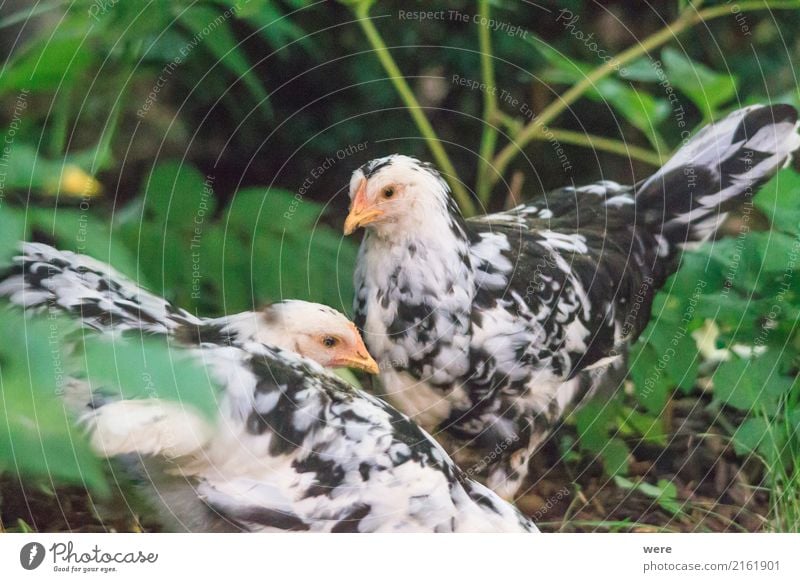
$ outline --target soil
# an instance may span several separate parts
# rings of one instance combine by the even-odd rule
[[[763,471],[759,463],[738,458],[729,445],[725,430],[715,425],[715,418],[699,400],[683,397],[670,405],[671,434],[666,446],[637,441],[627,442],[632,450],[627,479],[632,482],[643,480],[652,485],[663,479],[676,485],[678,511],[671,511],[643,492],[624,488],[603,472],[602,465],[585,455],[574,454],[563,460],[557,444],[567,439],[574,441],[574,431],[568,426],[563,426],[533,459],[530,475],[535,476],[516,501],[518,507],[533,518],[543,532],[590,532],[619,531],[642,532],[757,532],[769,529],[769,498],[765,488],[760,487]],[[45,487],[22,486],[17,480],[0,479],[0,531],[93,532],[124,532],[159,531],[157,520],[128,492],[117,490],[110,498],[95,501],[80,487],[63,487],[53,491]]]

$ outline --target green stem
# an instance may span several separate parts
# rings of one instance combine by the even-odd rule
[[[478,26],[482,81],[486,87],[484,94],[483,127],[481,142],[479,150],[478,170],[476,180],[476,192],[479,200],[485,205],[488,201],[491,194],[491,182],[487,180],[487,175],[492,167],[491,163],[494,156],[498,133],[495,125],[497,109],[497,102],[493,55],[491,40],[491,32],[488,26]],[[488,0],[481,0],[479,11],[483,23],[490,20],[490,5]]]
[[[524,147],[528,144],[552,121],[598,82],[616,70],[669,41],[685,30],[699,23],[714,19],[730,13],[730,6],[726,4],[713,6],[699,11],[687,9],[672,23],[648,37],[643,41],[625,50],[615,59],[610,60],[595,69],[579,82],[574,85],[557,100],[550,104],[521,131],[515,140],[504,147],[496,156],[493,164],[494,172],[489,178],[493,186],[502,175],[510,163]],[[745,0],[738,4],[740,12],[768,9],[781,9],[800,8],[800,2],[793,1],[767,3],[762,0]]]
[[[441,142],[426,116],[423,110],[391,55],[389,50],[369,17],[369,10],[370,2],[364,2],[353,6],[360,25],[399,95],[408,109],[411,116],[425,140],[437,164],[449,182],[454,196],[465,215],[470,216],[475,214],[475,207],[467,190],[459,180],[456,172]]]
[[[534,139],[546,140],[552,137],[562,142],[617,154],[631,159],[635,159],[656,167],[662,166],[665,160],[660,156],[658,152],[635,146],[630,145],[623,141],[572,131],[560,129],[551,129],[546,136],[542,134],[536,135]]]
[[[632,145],[622,141],[584,133],[560,129],[552,129],[546,134],[539,134],[534,136],[534,140],[546,141],[551,137],[562,142],[617,154],[629,158],[638,160],[659,168],[665,161],[659,152]],[[500,122],[509,129],[512,139],[524,126],[522,122],[500,111],[498,117]]]

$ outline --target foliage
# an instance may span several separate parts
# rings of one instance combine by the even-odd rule
[[[465,214],[501,208],[513,197],[600,178],[631,182],[647,176],[695,128],[743,104],[768,101],[800,102],[784,42],[800,24],[800,1],[739,1],[755,39],[747,44],[727,1],[663,3],[657,7],[621,5],[630,16],[622,26],[594,26],[592,20],[614,12],[599,4],[576,1],[549,7],[550,21],[524,3],[457,0],[444,9],[520,25],[526,35],[512,35],[470,22],[422,21],[393,26],[408,3],[367,0],[315,3],[305,0],[158,0],[148,3],[78,1],[41,3],[0,18],[0,30],[22,39],[0,73],[0,95],[17,130],[0,167],[0,265],[12,257],[15,240],[35,238],[106,261],[141,284],[204,316],[239,311],[282,298],[307,298],[350,311],[355,245],[337,232],[346,197],[339,195],[358,163],[396,151],[429,157],[444,171]],[[654,304],[653,320],[631,352],[628,390],[588,404],[573,417],[584,461],[596,456],[618,487],[646,495],[675,516],[680,506],[670,482],[628,479],[632,442],[667,445],[671,400],[695,397],[717,415],[737,454],[758,459],[769,466],[777,514],[800,516],[800,509],[780,500],[797,498],[800,415],[796,323],[800,307],[795,261],[800,223],[800,177],[788,168],[764,189],[730,235],[691,250]],[[48,322],[2,315],[0,327],[26,336],[0,346],[5,418],[37,454],[23,460],[0,439],[0,467],[103,489],[102,464],[94,459],[56,398],[53,376],[31,365],[49,351]],[[82,371],[139,397],[143,386],[123,380],[140,377],[144,363],[165,397],[182,398],[170,379],[175,365],[164,346],[88,345]],[[28,432],[33,415],[52,420],[52,436]],[[576,35],[596,30],[607,60]],[[515,172],[527,178],[526,189],[508,195]],[[566,9],[580,17],[575,28],[556,15]],[[455,74],[485,88],[453,82]],[[567,442],[568,460],[580,459]],[[569,169],[558,160],[562,147]]]
[[[0,314],[0,322],[6,338],[0,349],[0,475],[11,473],[51,487],[60,484],[78,484],[99,495],[107,495],[110,489],[105,476],[105,462],[95,456],[77,422],[80,410],[70,410],[66,403],[75,399],[76,382],[89,386],[104,398],[133,398],[154,397],[175,400],[211,416],[216,412],[215,386],[209,380],[207,371],[181,353],[174,353],[160,340],[149,338],[137,345],[129,342],[110,343],[91,336],[83,338],[73,333],[74,323],[62,319],[57,314],[27,319],[17,312],[4,309]]]
[[[146,338],[137,344],[127,341],[109,342],[91,334],[75,333],[75,323],[64,318],[57,312],[29,318],[0,304],[0,328],[4,333],[4,340],[0,345],[0,476],[10,473],[51,487],[60,484],[79,484],[99,495],[107,495],[109,490],[104,471],[105,463],[95,456],[77,422],[80,411],[68,409],[67,402],[77,380],[105,397],[122,398],[154,397],[176,400],[213,418],[216,410],[216,389],[205,370],[181,353],[171,351],[164,339]],[[24,220],[0,206],[0,221],[4,226],[0,248],[5,253],[0,259],[0,269],[6,268],[17,241],[24,238]]]
[[[57,343],[51,344],[50,335],[51,323],[41,321],[26,323],[19,314],[4,312],[0,317],[6,340],[0,349],[0,386],[2,393],[0,440],[0,474],[9,472],[51,483],[77,483],[102,493],[108,492],[103,475],[101,462],[95,458],[84,438],[74,426],[73,420],[66,412],[59,398],[64,389],[64,376],[61,352]]]
[[[797,380],[800,342],[797,326],[800,315],[800,278],[796,277],[800,253],[800,223],[797,219],[796,204],[784,209],[789,200],[800,200],[800,175],[788,168],[779,173],[755,199],[755,207],[774,217],[772,231],[749,232],[747,213],[743,214],[739,235],[707,243],[683,256],[683,266],[656,298],[653,319],[632,351],[631,376],[635,384],[637,400],[653,423],[660,417],[675,389],[684,395],[696,391],[700,375],[710,377],[712,383],[710,407],[721,407],[720,420],[730,415],[737,419],[733,426],[727,426],[735,452],[746,457],[754,454],[765,463],[772,478],[782,479],[781,488],[793,484],[796,491],[800,459],[800,384]]]

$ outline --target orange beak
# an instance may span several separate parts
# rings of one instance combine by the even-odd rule
[[[377,362],[373,359],[364,343],[362,338],[355,325],[351,325],[357,338],[356,343],[355,354],[339,358],[334,363],[335,366],[349,367],[361,370],[371,374],[378,374],[380,370]]]
[[[360,183],[351,204],[349,213],[344,224],[344,235],[350,235],[358,228],[374,222],[382,216],[384,212],[373,207],[369,207],[366,197],[367,179],[363,178]]]

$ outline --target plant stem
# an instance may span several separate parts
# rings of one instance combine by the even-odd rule
[[[543,133],[538,134],[531,139],[543,141],[553,138],[562,142],[617,154],[629,158],[638,160],[656,167],[663,165],[664,160],[659,152],[632,145],[626,142],[585,133],[560,129],[552,129],[547,134]],[[518,132],[523,128],[522,122],[502,112],[498,112],[499,121],[508,128],[513,139]]]
[[[636,146],[630,145],[623,141],[587,134],[581,132],[559,129],[551,129],[547,135],[539,134],[532,139],[546,140],[552,137],[562,142],[617,154],[625,157],[635,159],[656,167],[663,166],[664,160],[658,152]]]
[[[483,128],[479,154],[478,167],[476,181],[476,192],[479,200],[485,205],[488,201],[491,194],[491,184],[487,179],[487,173],[491,170],[498,135],[496,125],[497,102],[493,55],[491,40],[491,32],[488,26],[479,26],[478,30],[482,81],[487,88],[484,92]],[[480,0],[479,13],[483,22],[488,22],[490,17],[490,5],[488,0]]]
[[[369,1],[353,6],[360,25],[399,95],[408,109],[411,116],[425,140],[437,164],[450,184],[454,196],[465,215],[470,216],[475,214],[475,208],[469,193],[459,180],[456,172],[442,144],[409,86],[390,53],[382,38],[369,17]]]
[[[520,151],[528,144],[553,120],[600,80],[619,68],[669,41],[685,30],[699,23],[714,19],[730,13],[730,6],[723,4],[699,10],[687,9],[673,22],[636,45],[630,47],[624,51],[615,59],[610,60],[592,71],[582,80],[574,85],[559,99],[549,105],[519,133],[516,140],[504,147],[497,155],[493,163],[494,173],[488,177],[490,185],[494,185]],[[800,3],[795,0],[783,2],[779,1],[768,3],[761,0],[745,0],[738,4],[740,12],[768,9],[781,9],[800,8]]]

